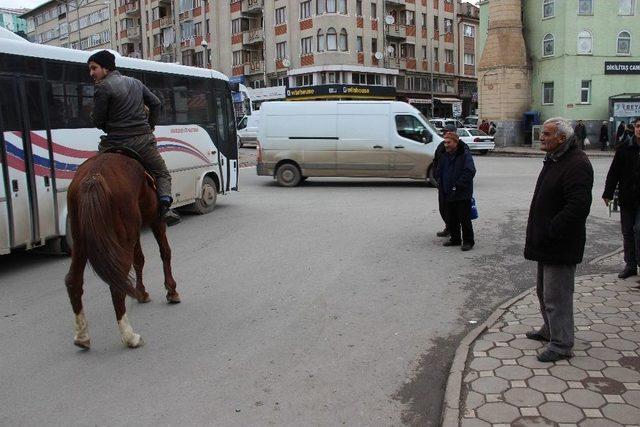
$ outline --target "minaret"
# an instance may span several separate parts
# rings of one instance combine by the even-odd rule
[[[489,21],[487,37],[478,68],[479,104],[479,118],[498,123],[498,131],[495,136],[497,146],[521,145],[523,141],[522,123],[524,112],[528,110],[530,102],[530,67],[527,60],[527,53],[523,35],[522,10],[521,0],[489,0]]]

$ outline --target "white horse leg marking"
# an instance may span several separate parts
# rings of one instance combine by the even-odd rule
[[[74,344],[80,347],[88,349],[90,346],[90,340],[88,332],[88,324],[83,310],[81,310],[79,314],[75,315],[75,331]]]
[[[125,313],[119,322],[118,320],[118,324],[121,335],[122,340],[124,344],[131,348],[137,348],[143,344],[143,340],[139,334],[134,333],[133,329],[129,322],[126,314]]]

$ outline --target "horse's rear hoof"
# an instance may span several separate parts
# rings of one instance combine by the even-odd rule
[[[134,334],[129,341],[125,342],[124,342],[127,347],[132,349],[141,347],[145,344],[144,341],[140,335],[136,334]]]
[[[143,295],[138,298],[137,299],[138,302],[142,304],[147,303],[151,301],[151,299],[148,293],[146,291]]]
[[[166,297],[168,303],[171,304],[177,304],[181,302],[179,294],[176,292],[175,292],[171,294],[168,293]]]
[[[84,350],[89,350],[90,348],[90,340],[86,339],[88,340],[74,340],[74,345]]]

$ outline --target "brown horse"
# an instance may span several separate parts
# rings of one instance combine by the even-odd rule
[[[139,162],[122,154],[104,153],[89,159],[79,167],[69,187],[67,196],[73,246],[71,264],[65,282],[75,317],[75,331],[74,344],[84,349],[89,349],[90,341],[87,322],[83,310],[82,302],[84,269],[88,260],[98,276],[109,285],[117,320],[123,343],[132,348],[138,347],[144,343],[141,337],[133,331],[126,314],[125,297],[129,295],[142,303],[151,301],[142,281],[144,258],[140,243],[140,232],[143,226],[150,226],[159,245],[164,271],[164,283],[167,290],[166,298],[169,303],[179,303],[180,299],[170,267],[171,252],[166,236],[166,223],[159,218],[157,195]],[[132,265],[136,274],[136,287],[132,285],[131,269]]]

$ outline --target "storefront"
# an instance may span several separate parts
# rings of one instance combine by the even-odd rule
[[[354,100],[358,99],[375,100],[395,100],[396,96],[396,91],[395,87],[387,86],[371,86],[338,84],[333,84],[331,85],[320,85],[292,88],[286,89],[286,99],[290,101],[315,100]]]
[[[625,94],[614,95],[609,98],[609,133],[610,141],[615,141],[616,130],[623,121],[626,124],[635,119],[640,117],[640,93],[623,93]]]

